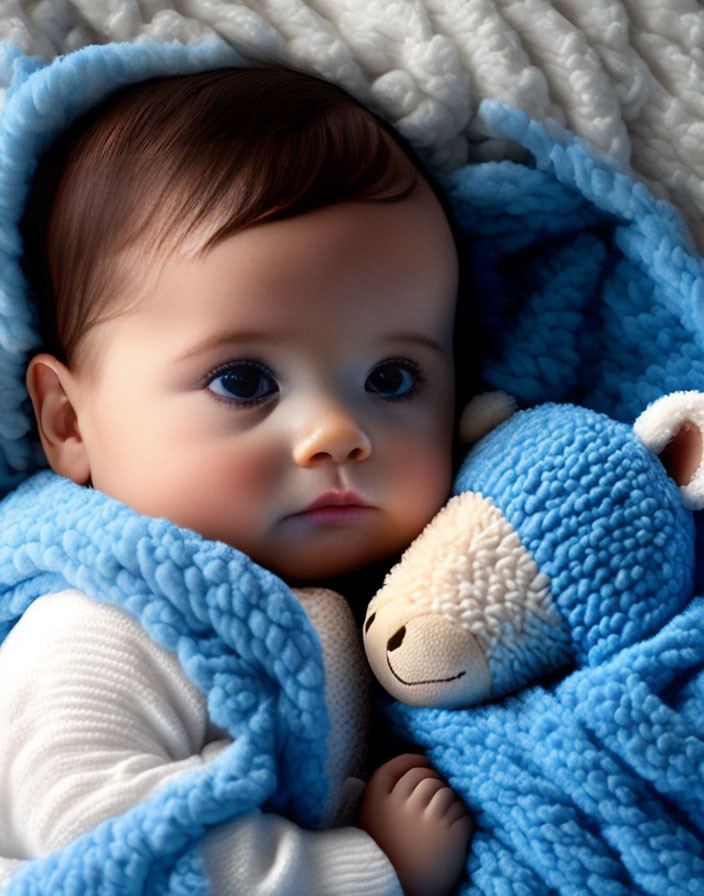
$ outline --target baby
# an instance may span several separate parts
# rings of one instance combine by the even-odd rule
[[[424,527],[449,495],[455,415],[453,338],[459,268],[452,233],[434,190],[389,131],[342,91],[316,79],[277,68],[221,70],[148,82],[119,92],[71,128],[52,150],[37,175],[26,218],[27,255],[44,265],[33,274],[46,351],[32,357],[26,376],[42,446],[54,472],[99,490],[147,516],[161,517],[242,551],[292,585],[321,583],[396,556]],[[26,645],[47,642],[47,634],[63,627],[72,634],[65,646],[54,636],[50,675],[92,683],[110,661],[134,672],[135,689],[101,708],[108,719],[95,743],[79,745],[66,768],[62,801],[41,816],[42,773],[27,774],[0,795],[12,821],[0,826],[0,854],[30,857],[56,848],[216,754],[228,740],[208,719],[205,703],[171,654],[154,644],[124,611],[71,591],[39,597],[0,648],[17,681],[30,681],[34,661]],[[226,871],[211,871],[215,893],[392,894],[444,894],[457,882],[472,826],[463,803],[423,757],[405,753],[380,766],[366,785],[356,825],[312,833],[275,814],[257,811],[230,826],[233,835],[217,844],[231,853]],[[22,732],[5,728],[5,740],[21,752],[36,689],[26,686]],[[32,750],[49,738],[61,748],[54,729],[31,728]]]

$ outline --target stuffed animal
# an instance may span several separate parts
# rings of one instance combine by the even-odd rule
[[[506,696],[565,667],[597,666],[624,648],[653,635],[691,599],[694,567],[694,528],[691,510],[704,506],[704,471],[702,461],[704,394],[678,391],[649,405],[632,426],[579,406],[548,404],[517,412],[493,393],[469,405],[463,417],[464,431],[479,442],[471,449],[456,479],[455,495],[404,554],[369,605],[364,626],[364,646],[372,670],[389,694],[410,705],[455,708]]]

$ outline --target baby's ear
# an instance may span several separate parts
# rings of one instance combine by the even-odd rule
[[[635,433],[646,446],[657,455],[668,473],[678,485],[684,506],[692,510],[704,509],[704,394],[697,391],[683,391],[669,394],[653,402],[636,420],[634,426]]]
[[[66,366],[50,354],[38,354],[29,362],[26,377],[26,384],[33,406],[42,447],[49,464],[54,471],[80,484],[86,483],[90,476],[88,456],[78,426],[78,421],[73,399],[73,376]]]
[[[466,444],[473,445],[512,415],[517,410],[517,403],[514,397],[504,391],[498,390],[479,394],[471,399],[462,412],[459,422],[458,431],[460,440]]]

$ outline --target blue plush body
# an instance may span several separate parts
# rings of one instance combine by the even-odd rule
[[[229,548],[176,534],[168,524],[143,520],[108,499],[42,474],[1,505],[0,607],[5,632],[36,594],[67,583],[126,607],[156,641],[176,652],[191,679],[207,694],[214,720],[240,738],[202,777],[187,777],[53,856],[24,866],[9,886],[9,893],[197,893],[205,884],[196,846],[207,826],[263,804],[287,812],[303,823],[314,824],[322,796],[325,726],[319,648],[308,622],[283,584]],[[695,598],[667,621],[652,609],[650,637],[596,657],[553,688],[536,687],[505,703],[460,713],[389,707],[389,720],[423,746],[478,813],[479,830],[470,853],[471,891],[493,894],[566,893],[703,892],[701,794],[702,754],[702,602]],[[675,210],[561,130],[542,127],[518,112],[487,101],[474,122],[476,132],[517,143],[526,150],[526,163],[492,163],[465,167],[442,180],[466,239],[475,288],[459,298],[478,312],[465,336],[485,357],[485,382],[509,390],[524,403],[571,400],[630,422],[649,401],[670,390],[704,388],[704,268],[692,251]],[[144,42],[87,48],[46,65],[6,47],[0,70],[11,84],[0,123],[0,492],[7,493],[43,466],[23,383],[26,358],[39,345],[36,320],[20,265],[22,246],[18,227],[35,165],[52,140],[79,115],[118,87],[153,76],[243,63],[223,42],[190,48]]]
[[[463,464],[455,484],[455,494],[472,490],[492,499],[533,556],[540,570],[550,578],[550,592],[569,633],[572,654],[578,665],[596,665],[661,628],[688,602],[692,594],[695,553],[693,517],[683,504],[676,484],[668,475],[658,457],[641,442],[630,425],[617,422],[604,415],[577,406],[548,404],[516,414],[480,441]]]
[[[639,441],[632,427],[580,407],[549,405],[516,414],[483,439],[467,457],[456,482],[456,492],[473,491],[493,500],[550,580],[550,591],[570,638],[571,661],[550,684],[548,675],[513,697],[474,708],[449,710],[417,708],[385,702],[385,711],[401,736],[421,746],[476,813],[478,823],[462,893],[509,893],[680,894],[704,891],[704,599],[691,597],[695,553],[693,519],[658,458]],[[550,641],[519,645],[514,661],[553,672]]]
[[[704,656],[701,633],[704,622],[704,600],[697,598],[653,639],[615,655],[610,661],[576,671],[554,687],[535,686],[503,702],[465,710],[416,709],[398,704],[388,707],[388,718],[402,734],[420,745],[476,814],[478,829],[473,839],[462,894],[514,894],[683,894],[704,892],[704,805],[702,799]]]

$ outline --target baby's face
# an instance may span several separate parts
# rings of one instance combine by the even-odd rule
[[[454,389],[452,338],[458,266],[451,233],[437,200],[424,182],[410,199],[387,204],[343,203],[291,219],[259,225],[227,238],[201,258],[178,255],[167,259],[144,300],[134,309],[98,326],[86,339],[96,339],[98,362],[78,376],[78,426],[87,452],[93,486],[150,516],[165,516],[180,525],[236,547],[288,580],[309,581],[367,565],[406,547],[443,503],[450,487]]]

